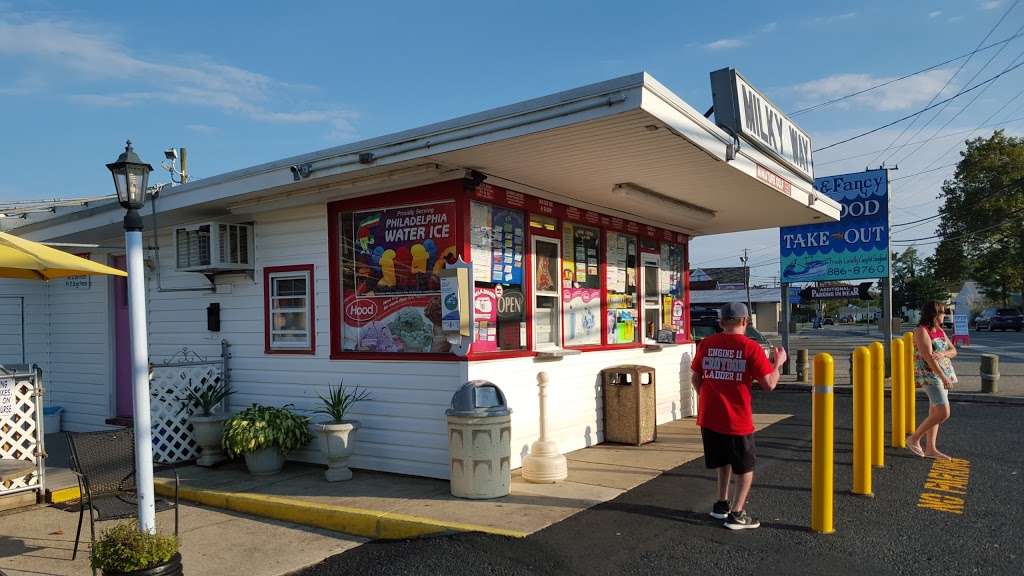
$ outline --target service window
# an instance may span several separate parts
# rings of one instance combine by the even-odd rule
[[[625,344],[637,342],[638,336],[638,289],[637,285],[638,275],[638,259],[636,238],[629,235],[612,232],[606,234],[606,297],[607,305],[606,316],[606,344]]]
[[[565,347],[595,346],[601,344],[601,278],[599,260],[601,231],[595,228],[564,222],[562,226],[562,272],[563,338]]]
[[[524,299],[525,231],[523,212],[471,201],[471,254],[474,282],[474,352],[488,352],[521,350],[526,348],[526,308]]]
[[[311,332],[313,314],[310,295],[312,280],[311,270],[268,272],[266,276],[268,330],[267,335],[267,344],[270,351],[311,351],[313,347]]]
[[[561,347],[561,332],[560,325],[561,305],[559,280],[560,276],[560,240],[534,235],[533,240],[533,318],[533,340],[535,349],[540,350]]]
[[[440,275],[446,264],[457,260],[456,235],[456,206],[454,200],[365,210],[339,214],[342,299],[343,349],[347,351],[425,353],[448,353],[450,347],[441,328],[440,295]]]
[[[646,253],[642,253],[643,303],[644,338],[649,341],[657,340],[659,330],[663,327],[662,306],[662,280],[660,264],[660,255]]]

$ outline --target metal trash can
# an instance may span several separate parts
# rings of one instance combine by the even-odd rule
[[[451,402],[451,408],[446,411],[449,430],[450,488],[452,496],[474,499],[498,498],[510,494],[511,478],[510,460],[511,454],[511,438],[510,411],[503,392],[493,383],[483,380],[475,380],[466,383],[456,391]]]
[[[656,440],[656,391],[655,370],[650,367],[638,365],[621,365],[602,370],[604,429],[604,441],[611,442],[639,445]]]

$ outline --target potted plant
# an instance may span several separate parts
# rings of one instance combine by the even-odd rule
[[[284,463],[284,457],[288,452],[303,447],[312,440],[308,418],[296,414],[289,410],[290,404],[280,408],[255,404],[228,419],[224,424],[223,445],[229,456],[244,455],[249,472],[254,475],[271,475],[280,471]]]
[[[189,418],[193,428],[194,436],[201,449],[201,453],[196,463],[202,466],[212,466],[224,460],[225,456],[221,448],[224,423],[227,418],[226,414],[213,412],[222,407],[225,401],[233,392],[228,382],[224,381],[208,383],[204,386],[194,387],[190,384],[185,390],[186,398],[179,398],[183,403],[182,410],[191,407],[195,413]]]
[[[330,420],[317,424],[316,429],[321,438],[321,450],[328,467],[325,473],[326,480],[331,482],[352,479],[352,473],[348,466],[348,461],[354,450],[355,435],[359,425],[358,421],[345,420],[345,414],[357,403],[371,398],[369,392],[358,388],[346,389],[342,381],[337,387],[330,386],[328,396],[319,395],[323,407],[314,413],[328,415]]]
[[[176,539],[172,536],[154,534],[139,531],[135,522],[118,525],[104,532],[94,544],[90,556],[91,564],[94,570],[100,570],[104,576],[179,576],[183,574],[181,560]]]

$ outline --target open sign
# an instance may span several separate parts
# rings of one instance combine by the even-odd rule
[[[524,307],[524,297],[521,291],[508,288],[505,288],[497,300],[497,306],[498,318],[502,320],[513,320],[517,321],[523,319]]]

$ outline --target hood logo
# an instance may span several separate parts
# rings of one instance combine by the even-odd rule
[[[368,299],[356,299],[349,303],[345,308],[345,314],[348,319],[359,322],[371,319],[377,314],[378,308],[377,304],[373,301]]]

